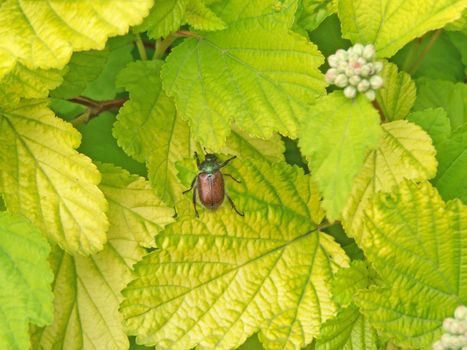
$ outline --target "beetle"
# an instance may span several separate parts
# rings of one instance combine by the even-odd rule
[[[223,174],[220,170],[224,167],[231,161],[237,157],[235,155],[221,163],[219,163],[215,154],[207,153],[203,162],[200,162],[197,152],[194,152],[199,172],[194,178],[189,189],[186,190],[182,193],[184,194],[193,190],[193,195],[192,200],[196,217],[200,217],[196,208],[197,192],[199,195],[199,199],[203,206],[210,210],[216,210],[223,202],[225,197],[226,197],[237,214],[241,216],[245,216],[236,207],[230,196],[225,191],[224,180],[224,176],[229,177],[238,183],[242,183],[229,174]]]

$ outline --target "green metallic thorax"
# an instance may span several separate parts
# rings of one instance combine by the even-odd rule
[[[200,171],[205,173],[212,174],[219,170],[220,169],[220,165],[215,157],[209,157],[207,156],[205,160],[200,164],[199,164],[198,168]]]

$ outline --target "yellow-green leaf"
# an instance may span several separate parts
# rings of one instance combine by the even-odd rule
[[[124,291],[125,299],[121,307],[130,334],[136,335],[140,343],[180,349],[189,349],[199,344],[199,348],[233,349],[243,343],[249,336],[260,329],[260,340],[267,349],[297,349],[311,342],[318,333],[321,322],[330,317],[335,311],[327,282],[340,267],[347,265],[348,260],[343,251],[329,235],[314,230],[314,220],[322,218],[316,210],[319,206],[319,197],[310,182],[300,169],[279,163],[271,165],[267,162],[237,159],[224,169],[241,180],[241,184],[231,182],[228,191],[236,205],[246,213],[244,217],[237,215],[227,203],[213,213],[199,207],[200,219],[195,218],[193,212],[179,212],[179,219],[158,236],[158,245],[161,249],[145,257],[135,268],[136,278]]]
[[[42,1],[28,0],[24,1],[12,0],[5,0],[0,6],[0,61],[3,62],[0,67],[0,79],[15,67],[15,63],[20,63],[30,68],[62,68],[69,60],[73,51],[80,51],[92,49],[103,49],[108,37],[127,33],[129,26],[140,23],[152,5],[152,0],[141,0],[129,2],[125,0],[104,0],[100,1],[84,0],[67,1],[57,0]]]
[[[140,177],[131,175],[125,170],[106,164],[99,166],[102,173],[103,180],[100,186],[109,202],[109,219],[111,224],[109,230],[109,240],[103,251],[88,257],[73,257],[56,248],[51,259],[55,274],[54,292],[55,296],[55,312],[53,325],[40,329],[36,329],[32,337],[33,349],[51,349],[60,343],[60,348],[72,350],[85,349],[128,349],[128,339],[123,327],[123,320],[117,309],[122,299],[120,291],[132,278],[132,265],[141,259],[145,252],[141,245],[153,246],[154,236],[168,223],[172,221],[173,210],[162,205],[160,200],[153,194],[147,181]]]
[[[54,279],[47,261],[47,256],[50,250],[49,244],[39,231],[27,219],[1,211],[0,216],[0,336],[0,349],[23,350],[29,349],[29,341],[28,326],[30,322],[40,326],[51,323],[52,319],[52,301],[53,297],[50,285]]]
[[[177,110],[183,119],[188,120],[194,137],[205,146],[217,152],[224,145],[232,124],[251,135],[262,138],[269,138],[274,131],[294,137],[297,133],[299,120],[303,115],[306,105],[324,92],[325,82],[317,67],[322,64],[323,58],[315,46],[297,35],[277,29],[260,27],[255,19],[232,25],[223,31],[206,33],[198,37],[188,39],[173,50],[162,69],[163,86],[168,95],[174,98]]]
[[[185,18],[188,23],[196,29],[199,30],[209,31],[212,30],[220,30],[225,28],[225,24],[223,20],[218,17],[211,9],[207,7],[203,0],[192,0],[188,2],[186,7]]]
[[[378,102],[385,117],[389,120],[396,120],[405,118],[413,106],[416,98],[416,89],[414,81],[410,77],[410,75],[402,71],[398,72],[397,66],[393,63],[385,62],[383,71],[381,73],[384,83],[383,87],[377,91],[376,97]]]
[[[90,254],[101,250],[105,242],[108,223],[105,214],[107,204],[102,193],[97,186],[100,180],[100,175],[96,168],[87,157],[75,151],[80,142],[80,135],[71,125],[56,117],[46,106],[46,101],[25,101],[19,106],[13,109],[0,109],[0,163],[2,164],[0,186],[7,207],[11,212],[20,213],[26,216],[49,237],[70,253]]]
[[[456,307],[467,303],[467,222],[467,207],[457,200],[445,203],[428,181],[418,184],[405,179],[389,193],[379,193],[366,211],[364,230],[366,239],[361,242],[365,254],[372,265],[381,277],[382,283],[365,291],[360,291],[354,300],[371,323],[383,336],[394,339],[394,343],[403,347],[427,349],[442,333],[442,324],[444,319],[452,315]]]
[[[343,36],[355,43],[359,42],[364,44],[371,43],[375,45],[378,57],[391,57],[407,43],[429,31],[443,27],[447,23],[459,18],[467,4],[467,0],[434,0],[430,1],[420,0],[381,0],[377,2],[373,0],[339,0],[338,5],[338,12],[342,25]]]
[[[47,70],[41,69],[30,69],[21,64],[17,64],[1,81],[0,86],[0,106],[8,107],[13,107],[18,104],[21,98],[31,99],[44,98],[48,96],[49,90],[53,89],[62,83],[64,70],[52,69]]]
[[[362,228],[364,220],[364,210],[375,193],[389,190],[405,178],[420,181],[432,178],[436,175],[437,162],[435,158],[436,152],[428,135],[417,125],[401,120],[382,125],[383,135],[378,148],[370,153],[366,158],[362,169],[354,181],[351,195],[343,211],[342,223],[348,235],[355,238],[359,246],[364,239]]]
[[[331,319],[322,325],[321,329],[321,333],[315,347],[316,350],[377,350],[377,336],[376,332],[369,322],[368,319],[359,312],[358,308],[353,305],[340,310],[336,318]]]
[[[303,154],[308,157],[312,175],[318,186],[319,191],[324,196],[323,205],[328,217],[331,221],[338,218],[351,192],[353,180],[361,168],[367,152],[377,147],[381,134],[378,114],[369,101],[362,95],[353,100],[346,99],[341,92],[335,92],[320,99],[318,103],[311,107],[301,128],[299,144]]]

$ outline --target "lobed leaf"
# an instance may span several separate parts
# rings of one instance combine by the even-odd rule
[[[367,318],[361,314],[356,306],[353,305],[340,310],[336,317],[327,321],[322,325],[320,336],[315,346],[315,350],[351,350],[355,349],[364,350],[377,350],[377,336],[376,332],[370,324]]]
[[[457,305],[465,304],[467,300],[467,241],[465,237],[467,225],[467,207],[457,200],[445,203],[434,188],[427,182],[417,184],[406,179],[389,193],[379,193],[366,211],[366,219],[364,227],[365,235],[368,239],[362,241],[362,247],[368,259],[384,282],[378,286],[359,292],[358,297],[354,299],[370,322],[383,335],[394,339],[395,344],[405,347],[418,348],[428,348],[442,333],[442,323],[445,318],[451,316]]]
[[[187,22],[197,30],[202,30],[206,31],[219,30],[224,29],[226,25],[223,20],[218,17],[209,7],[207,7],[203,0],[192,0],[188,2],[186,7],[185,18]]]
[[[341,270],[337,273],[332,283],[331,288],[333,299],[339,305],[346,307],[352,304],[354,295],[360,290],[365,289],[370,285],[371,279],[372,277],[370,273],[368,264],[364,261],[360,260],[354,260],[349,267]]]
[[[238,160],[229,164],[227,171],[241,180],[242,184],[230,184],[228,190],[237,206],[246,213],[242,218],[225,206],[212,213],[200,209],[200,220],[179,211],[179,219],[158,236],[158,243],[161,249],[150,254],[137,265],[135,271],[137,278],[124,291],[125,299],[121,307],[130,334],[137,335],[137,341],[143,344],[182,349],[189,349],[197,345],[201,348],[231,349],[241,345],[248,336],[261,329],[260,338],[266,349],[297,348],[309,343],[318,333],[320,323],[332,315],[334,308],[326,281],[341,267],[346,265],[348,260],[341,248],[326,234],[314,231],[316,216],[321,217],[316,211],[319,205],[319,198],[308,180],[299,169],[279,163],[271,165],[265,161]]]
[[[146,254],[141,245],[154,246],[154,236],[168,223],[172,221],[173,210],[165,207],[150,189],[149,184],[143,178],[131,175],[125,170],[105,164],[99,167],[104,177],[100,186],[109,203],[109,217],[110,223],[108,243],[102,252],[88,257],[73,257],[56,248],[51,259],[55,274],[54,292],[55,296],[55,312],[53,325],[40,329],[36,329],[33,335],[33,349],[50,349],[58,344],[65,349],[128,349],[128,339],[122,325],[123,320],[118,311],[118,306],[122,299],[120,291],[132,278],[132,265]]]
[[[433,182],[440,193],[445,200],[457,198],[467,204],[467,124],[464,124],[464,126],[457,129],[451,134],[449,138],[436,145],[437,153],[437,158],[439,162],[439,167],[437,175]]]
[[[381,134],[378,114],[364,96],[359,96],[354,100],[346,99],[341,92],[335,92],[322,98],[311,108],[301,128],[299,144],[303,154],[308,157],[313,180],[317,183],[319,191],[323,196],[323,207],[326,211],[328,219],[332,221],[338,218],[351,192],[353,179],[358,173],[364,161],[366,152],[377,147]]]
[[[432,140],[434,145],[436,146],[443,141],[448,138],[451,133],[451,126],[446,111],[442,108],[437,108],[433,109],[428,109],[417,111],[412,113],[407,116],[407,120],[420,126],[429,134]]]
[[[382,88],[378,90],[376,95],[377,101],[385,117],[389,120],[396,120],[405,118],[413,106],[416,98],[416,89],[415,84],[410,77],[410,75],[402,71],[398,72],[397,66],[393,63],[385,62],[383,70],[381,74],[384,84]]]
[[[161,37],[165,37],[172,32],[177,30],[182,25],[186,9],[186,7],[190,0],[154,0],[155,4],[151,9],[149,14],[140,25],[137,26],[133,29],[138,32],[147,32],[150,37],[157,39]]]
[[[69,252],[74,254],[78,253],[86,255],[101,250],[105,242],[108,223],[104,212],[108,206],[103,195],[97,186],[100,180],[99,172],[87,157],[75,151],[80,141],[80,134],[71,125],[56,117],[46,106],[46,101],[24,101],[18,108],[0,110],[0,161],[3,166],[1,174],[0,183],[6,205],[11,212],[21,213],[27,217],[48,236]]]
[[[331,15],[337,11],[337,1],[331,0],[302,0],[299,4],[296,14],[294,25],[304,29],[308,31],[312,31],[316,29],[327,17]]]
[[[41,69],[30,69],[21,64],[17,64],[1,81],[0,88],[0,106],[13,108],[20,103],[21,98],[30,99],[38,99],[47,97],[50,90],[55,88],[62,83],[64,70],[52,69],[47,70]]]
[[[285,0],[281,1],[271,0],[227,0],[220,2],[215,2],[212,6],[213,9],[226,23],[231,24],[243,21],[248,21],[252,19],[256,19],[260,23],[262,27],[270,27],[278,29],[286,30],[292,27],[294,20],[295,13],[297,9],[299,1],[295,0]]]
[[[428,79],[429,78],[421,78],[416,80],[417,88],[418,92],[416,101],[414,106],[414,110],[423,110],[423,109],[440,107],[444,108],[447,112],[453,130],[467,122],[467,86],[461,82],[456,84],[448,81]]]
[[[0,8],[0,59],[3,63],[0,67],[0,79],[13,69],[16,63],[20,63],[32,69],[39,68],[44,69],[64,67],[68,62],[73,51],[82,51],[92,49],[103,49],[108,37],[125,34],[131,25],[139,24],[152,5],[152,0],[144,0],[129,2],[125,0],[106,0],[97,2],[89,0],[79,0],[71,2],[66,2],[59,0],[40,1],[28,0],[24,1],[10,0],[4,0]]]
[[[53,279],[53,275],[47,262],[47,256],[50,250],[49,244],[39,231],[27,220],[21,216],[12,215],[6,212],[0,212],[0,278],[2,282],[0,286],[0,312],[2,316],[0,320],[0,349],[29,349],[29,341],[28,326],[30,322],[41,326],[52,322],[52,296],[50,285]]]
[[[378,148],[367,155],[363,167],[353,183],[351,195],[343,211],[342,223],[348,235],[356,239],[357,243],[361,246],[362,242],[368,239],[364,235],[362,228],[365,220],[364,211],[370,201],[377,192],[386,192],[406,178],[416,181],[421,181],[435,177],[437,165],[435,157],[436,152],[428,135],[419,127],[404,120],[399,120],[382,125],[383,135]]]
[[[120,74],[117,83],[130,92],[130,98],[120,110],[114,127],[113,133],[119,144],[127,154],[140,161],[146,161],[151,184],[160,198],[166,203],[173,205],[181,196],[184,189],[176,178],[177,171],[175,167],[175,162],[186,157],[191,157],[194,150],[190,140],[190,131],[187,124],[177,116],[173,103],[166,95],[162,89],[161,82],[159,75],[162,61],[153,60],[130,63]]]
[[[322,56],[313,44],[296,35],[272,28],[260,28],[257,21],[251,20],[232,25],[226,30],[204,34],[196,38],[188,39],[173,50],[161,72],[163,86],[168,95],[174,98],[177,109],[182,118],[189,121],[193,137],[216,152],[224,145],[232,124],[251,135],[262,138],[269,138],[274,131],[293,137],[297,134],[298,124],[307,104],[314,101],[315,97],[324,93],[325,82],[317,68],[323,61]]]
[[[378,56],[382,58],[392,56],[407,43],[431,30],[440,28],[449,22],[459,18],[467,4],[465,0],[381,0],[376,3],[372,0],[340,0],[338,4],[338,12],[342,25],[343,37],[350,39],[354,43],[371,43],[375,45]]]
[[[63,78],[64,82],[50,94],[55,98],[68,99],[80,95],[85,89],[88,83],[96,79],[102,71],[109,57],[110,51],[106,46],[106,49],[99,51],[92,51],[78,52],[73,54],[67,66],[68,69]]]

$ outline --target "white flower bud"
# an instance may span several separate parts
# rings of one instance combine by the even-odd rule
[[[368,63],[361,67],[360,71],[360,75],[363,77],[367,77],[372,74],[373,69],[373,65],[372,63]]]
[[[330,55],[327,60],[328,60],[328,63],[330,67],[337,67],[338,61],[338,57],[337,59],[336,55]]]
[[[335,86],[342,87],[342,88],[346,86],[348,82],[348,80],[345,74],[338,74],[334,81]]]
[[[455,321],[453,318],[446,318],[443,322],[443,329],[447,332],[451,332],[451,330],[452,326]]]
[[[374,91],[373,90],[369,90],[365,92],[365,95],[369,101],[374,101],[376,97],[376,95]]]
[[[353,46],[353,53],[359,56],[361,56],[363,52],[364,48],[364,46],[362,44],[358,43]]]
[[[337,67],[338,72],[340,73],[344,73],[346,70],[348,66],[347,62],[345,61],[339,61]]]
[[[383,63],[381,61],[377,61],[373,63],[373,67],[375,72],[378,73],[382,71],[383,67]]]
[[[383,85],[383,81],[382,77],[378,75],[375,75],[371,77],[369,81],[370,81],[371,87],[376,90],[377,89],[378,89]]]
[[[325,75],[326,80],[330,83],[334,83],[335,79],[337,75],[337,70],[334,68],[329,68]]]
[[[352,75],[349,79],[349,83],[354,86],[357,86],[358,84],[361,80],[360,76],[358,75]]]
[[[356,96],[357,91],[356,91],[355,87],[351,86],[347,86],[344,90],[344,94],[347,98],[352,99]]]
[[[367,91],[370,86],[370,84],[368,80],[364,79],[358,83],[357,88],[359,92],[363,92]]]
[[[459,305],[456,309],[454,314],[456,319],[463,320],[467,320],[467,307],[463,305]]]
[[[364,47],[362,55],[364,58],[368,60],[372,60],[374,57],[375,53],[375,49],[373,45],[371,44],[369,44]]]
[[[349,77],[353,75],[354,75],[354,69],[350,66],[349,66],[345,69],[344,73],[345,73],[347,77]]]
[[[444,348],[443,344],[439,341],[438,341],[434,343],[432,347],[432,350],[444,350]]]
[[[340,49],[336,51],[335,56],[336,56],[338,60],[346,60],[348,56],[347,52],[345,50],[341,49]]]
[[[357,60],[358,65],[361,66],[365,65],[367,63],[366,59],[362,58],[364,57],[359,57]]]

